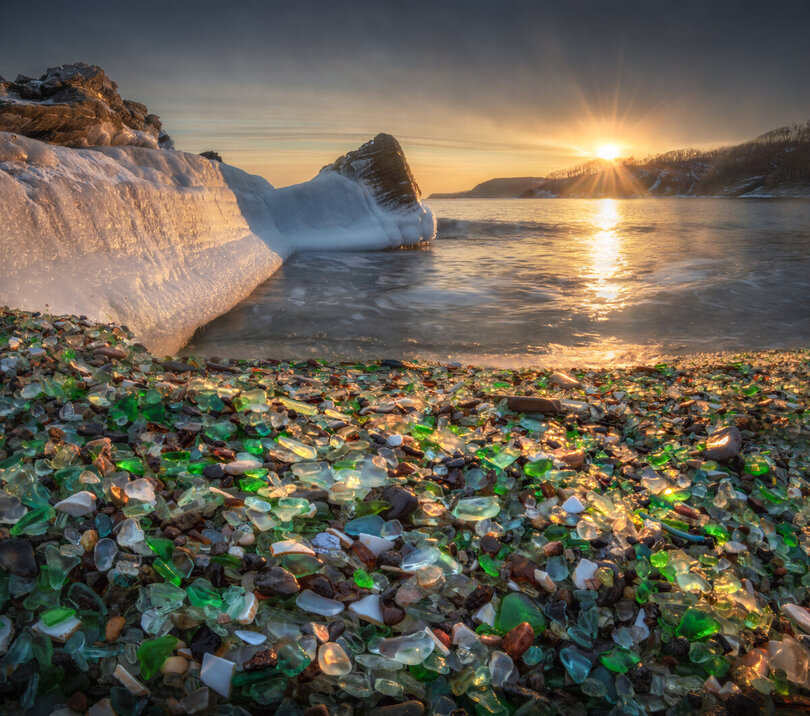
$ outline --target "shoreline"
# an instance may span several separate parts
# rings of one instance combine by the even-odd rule
[[[142,699],[173,713],[200,713],[226,701],[247,709],[293,703],[313,716],[343,704],[389,716],[485,709],[493,714],[617,708],[658,714],[670,708],[774,709],[804,703],[810,627],[810,538],[804,533],[810,464],[810,350],[699,354],[648,365],[560,372],[535,368],[504,369],[396,360],[361,362],[157,359],[119,327],[70,317],[51,317],[0,308],[0,577],[11,593],[0,609],[0,651],[15,655],[3,693],[9,707],[28,708],[47,699],[80,712],[112,695],[117,705]],[[48,668],[56,686],[38,687],[38,674]]]

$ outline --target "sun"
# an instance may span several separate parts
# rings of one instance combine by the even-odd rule
[[[596,153],[599,158],[605,160],[612,161],[618,158],[620,154],[620,147],[613,143],[607,143],[599,146]]]

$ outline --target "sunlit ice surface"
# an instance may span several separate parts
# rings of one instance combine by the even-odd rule
[[[673,354],[810,346],[810,315],[804,302],[810,293],[810,200],[672,199],[446,200],[428,202],[439,218],[438,237],[428,249],[416,251],[302,254],[293,258],[247,300],[197,333],[187,352],[212,356],[345,359],[415,358],[501,366],[626,364]]]

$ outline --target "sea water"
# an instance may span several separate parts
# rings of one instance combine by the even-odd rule
[[[346,360],[401,357],[502,365],[627,362],[680,353],[810,346],[810,199],[622,199],[433,200],[428,203],[439,219],[437,237],[428,248],[412,251],[306,253],[295,256],[245,301],[198,331],[186,351],[202,355]]]

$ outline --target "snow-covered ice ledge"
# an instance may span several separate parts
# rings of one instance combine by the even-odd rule
[[[435,237],[435,221],[430,211],[411,195],[398,202],[390,176],[374,176],[375,162],[362,153],[381,139],[397,142],[383,134],[305,183],[275,190],[266,180],[227,165],[187,153],[127,146],[75,150],[0,131],[0,305],[29,310],[76,314],[127,325],[152,351],[174,354],[198,328],[233,307],[276,271],[286,257],[298,250],[379,249],[413,245]],[[413,179],[402,156],[405,176]]]

